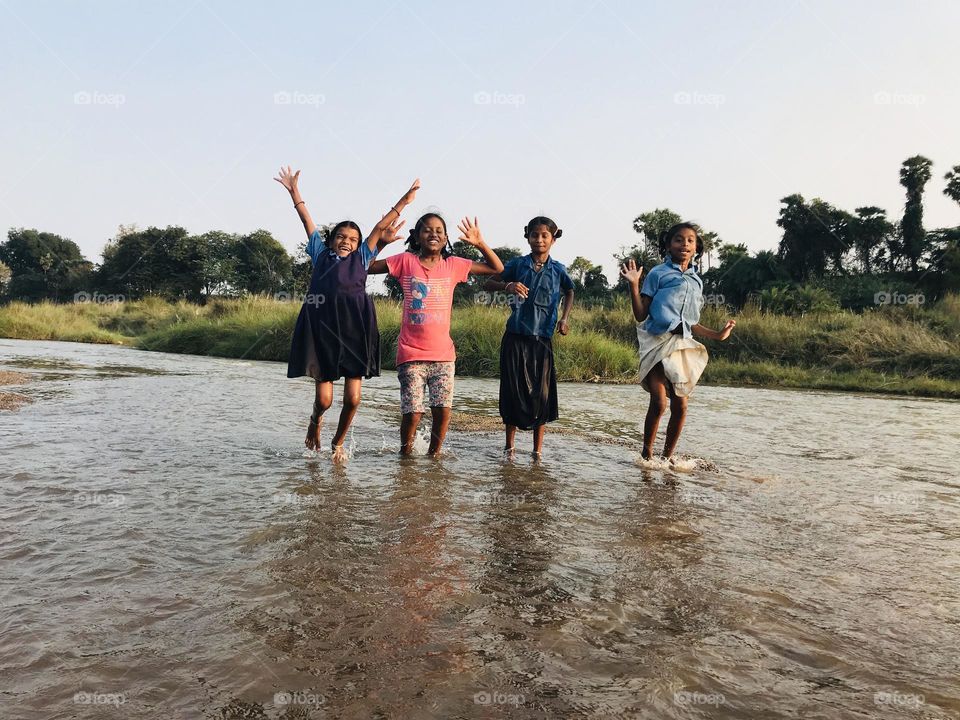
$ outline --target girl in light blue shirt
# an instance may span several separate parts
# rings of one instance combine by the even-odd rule
[[[672,459],[686,416],[687,398],[699,380],[708,359],[706,348],[692,337],[696,335],[720,341],[728,339],[736,323],[730,319],[719,332],[699,324],[700,313],[703,303],[702,282],[693,263],[703,254],[703,241],[695,224],[685,222],[673,226],[660,236],[660,250],[665,261],[651,270],[641,288],[642,268],[638,268],[634,260],[628,260],[621,270],[621,275],[629,284],[639,343],[641,384],[650,394],[650,402],[644,424],[643,458],[651,461],[659,423],[669,403],[670,412],[663,457]]]

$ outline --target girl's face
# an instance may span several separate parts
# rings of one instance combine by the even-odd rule
[[[439,218],[431,217],[422,224],[418,239],[421,251],[430,254],[436,254],[447,244],[447,237],[443,223]]]
[[[546,225],[539,225],[530,229],[527,239],[532,252],[538,254],[548,253],[552,247],[555,241],[554,236]]]
[[[345,257],[358,249],[360,241],[360,234],[355,228],[343,227],[338,230],[331,243],[332,248],[339,257]]]
[[[674,235],[671,239],[668,249],[674,263],[681,265],[688,264],[696,254],[697,244],[697,236],[694,230],[687,228],[683,228]]]

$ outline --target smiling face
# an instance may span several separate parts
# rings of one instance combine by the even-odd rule
[[[447,235],[442,220],[436,217],[428,217],[421,225],[418,240],[422,254],[438,254],[447,242]]]
[[[329,244],[339,257],[344,257],[357,250],[360,242],[360,234],[356,229],[348,227],[340,227],[336,232]]]
[[[527,235],[527,240],[532,253],[537,254],[544,254],[549,252],[555,242],[555,239],[548,226],[540,224],[531,228]]]
[[[695,231],[689,228],[683,228],[676,232],[672,237],[668,246],[668,250],[674,263],[686,267],[696,254],[697,248],[697,236]]]

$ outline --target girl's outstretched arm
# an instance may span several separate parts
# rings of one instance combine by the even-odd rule
[[[289,192],[295,207],[302,222],[308,238],[312,236],[316,226],[310,215],[302,198],[298,186],[298,182],[300,171],[292,172],[290,166],[284,168],[281,166],[279,176],[274,179],[286,188]]]
[[[382,260],[378,259],[371,262],[367,270],[368,274],[384,274],[388,272],[388,268],[386,260]]]
[[[708,328],[698,323],[690,328],[693,333],[712,340],[724,341],[729,337],[736,324],[735,320],[728,320],[722,329],[718,331]]]
[[[625,262],[620,271],[620,275],[627,281],[630,290],[632,307],[633,312],[636,322],[642,322],[648,317],[651,298],[640,293],[640,283],[643,273],[642,267],[638,267],[634,260],[630,259]]]
[[[385,234],[392,226],[394,231],[399,230],[403,223],[393,227],[398,220],[403,209],[412,202],[420,186],[419,177],[413,181],[410,187],[395,205],[381,219],[374,227],[366,241],[371,252],[377,253],[390,243],[396,240],[399,236],[389,239],[385,239]]]
[[[495,275],[503,272],[504,267],[502,262],[495,252],[487,245],[482,236],[476,218],[471,222],[469,218],[465,217],[458,226],[461,233],[459,239],[478,249],[483,255],[485,262],[473,262],[470,270],[470,274],[489,275]]]

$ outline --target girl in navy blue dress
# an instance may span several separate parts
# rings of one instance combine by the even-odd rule
[[[399,231],[403,224],[399,219],[401,210],[413,200],[419,187],[418,179],[379,222],[364,242],[358,224],[351,221],[338,222],[326,238],[322,237],[303,201],[298,188],[299,170],[294,174],[288,166],[281,169],[277,180],[288,190],[308,236],[307,251],[313,263],[311,283],[300,311],[293,335],[287,374],[289,378],[309,376],[314,378],[316,385],[315,399],[305,441],[307,449],[319,449],[323,415],[332,405],[334,381],[345,377],[343,403],[338,426],[331,443],[333,462],[344,462],[347,457],[342,444],[360,403],[362,379],[380,375],[380,348],[375,309],[365,290],[368,266],[382,248],[399,238]]]

